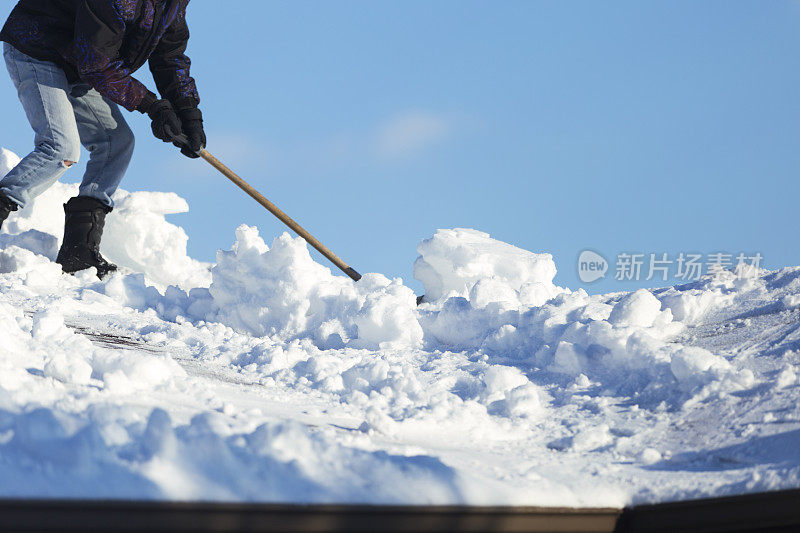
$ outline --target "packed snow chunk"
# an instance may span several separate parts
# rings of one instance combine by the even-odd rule
[[[65,325],[63,314],[56,309],[52,308],[36,312],[33,319],[32,336],[38,340],[52,340],[58,342],[73,337],[74,333],[68,329]]]
[[[152,389],[166,386],[175,381],[186,377],[186,371],[169,356],[161,356],[147,355],[140,353],[129,353],[121,351],[96,352],[92,362],[94,374],[102,377],[106,391],[119,394],[127,394],[146,389]]]
[[[777,376],[774,383],[775,388],[780,389],[796,385],[798,382],[798,376],[794,368],[790,365],[784,365],[780,372]]]
[[[484,373],[483,378],[486,388],[485,393],[487,397],[487,401],[493,401],[505,397],[506,392],[529,382],[519,369],[511,367],[498,365],[490,366]]]
[[[121,190],[114,195],[115,209],[106,219],[106,237],[103,241],[102,251],[112,262],[145,274],[148,280],[163,288],[169,285],[175,285],[187,290],[197,287],[207,287],[210,283],[210,266],[187,256],[188,236],[182,228],[167,221],[165,215],[187,212],[189,208],[186,201],[174,193],[152,192],[129,192]]]
[[[51,357],[49,357],[44,366],[43,373],[46,377],[51,377],[59,381],[81,385],[88,384],[91,378],[92,372],[92,366],[85,360],[73,354],[56,353]]]
[[[672,356],[670,367],[673,374],[678,381],[685,386],[690,387],[704,384],[709,381],[709,376],[719,376],[731,370],[731,365],[723,358],[713,354],[705,349],[697,347],[684,347]]]
[[[519,369],[512,367],[497,365],[490,365],[483,373],[482,379],[485,386],[481,400],[484,405],[491,406],[492,413],[513,417],[534,418],[544,413],[543,399],[546,395],[539,387],[531,383]]]
[[[37,311],[33,314],[31,333],[33,345],[39,350],[50,356],[60,353],[64,353],[71,357],[78,356],[88,358],[95,352],[94,344],[86,337],[78,334],[66,325],[63,313],[57,305],[46,309]]]
[[[533,418],[537,418],[545,412],[543,400],[547,395],[535,385],[531,383],[526,383],[510,390],[505,393],[504,408],[505,406],[505,414],[512,417]]]
[[[553,372],[571,375],[579,375],[584,369],[586,365],[586,359],[581,349],[573,343],[561,340],[558,344],[553,357],[553,361],[547,369]]]
[[[77,335],[65,325],[63,314],[56,308],[51,308],[34,313],[31,334],[34,346],[45,354],[43,373],[46,377],[51,377],[61,382],[82,385],[88,384],[92,374],[92,365],[86,360],[93,355],[94,349],[90,341]]]
[[[209,289],[215,308],[207,319],[221,322],[237,330],[260,336],[271,336],[285,340],[308,337],[320,348],[338,348],[348,346],[363,348],[386,348],[417,347],[422,341],[422,330],[416,318],[416,302],[413,292],[399,281],[391,281],[379,274],[367,275],[357,284],[343,276],[334,276],[331,271],[313,260],[304,241],[285,233],[275,239],[269,248],[260,237],[255,227],[241,226],[236,231],[236,241],[231,250],[218,252],[218,262],[212,271],[212,283]]]
[[[357,328],[357,337],[350,345],[357,348],[384,349],[418,347],[422,344],[423,330],[416,317],[416,294],[398,280],[391,281],[381,274],[365,274],[356,286],[366,300],[353,320]]]
[[[645,289],[640,289],[623,297],[614,307],[608,319],[609,322],[617,326],[624,327],[628,326],[644,328],[652,327],[661,314],[661,303],[652,293]],[[671,321],[671,315],[669,321]]]
[[[455,296],[469,298],[473,288],[480,280],[494,280],[514,291],[518,300],[522,294],[526,301],[520,303],[529,306],[539,305],[561,291],[551,283],[556,274],[556,268],[550,254],[536,254],[493,239],[488,234],[472,229],[439,229],[432,238],[424,240],[418,247],[419,256],[414,265],[414,277],[424,284],[426,301],[432,302]],[[511,298],[507,289],[500,289],[497,284],[480,288],[475,295],[483,304],[492,301],[507,301]]]
[[[645,448],[639,453],[637,458],[640,463],[647,465],[652,465],[662,460],[662,454],[657,450],[653,448],[648,447]]]
[[[598,449],[613,443],[614,438],[610,431],[610,427],[604,423],[596,426],[590,427],[583,430],[576,434],[573,440],[572,449],[576,451],[586,451]]]
[[[614,437],[607,424],[593,424],[579,429],[575,434],[570,437],[555,440],[548,445],[550,448],[562,451],[584,452],[597,451],[610,445],[614,442]]]
[[[675,320],[682,322],[688,325],[693,325],[699,323],[714,306],[718,306],[731,297],[720,292],[695,289],[680,291],[670,288],[666,293],[660,297],[665,309],[669,309],[673,314]]]

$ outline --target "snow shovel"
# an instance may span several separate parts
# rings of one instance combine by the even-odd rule
[[[348,276],[356,282],[360,280],[362,276],[318,240],[294,220],[275,205],[205,149],[201,149],[197,154],[275,216],[329,260]],[[172,136],[175,142],[188,149],[189,143],[187,137],[182,134]]]

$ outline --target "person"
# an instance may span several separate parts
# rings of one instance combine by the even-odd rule
[[[112,196],[123,177],[133,154],[134,136],[119,107],[149,115],[154,136],[179,147],[184,155],[194,158],[206,142],[195,79],[190,76],[190,60],[185,53],[189,36],[185,13],[190,0],[19,0],[0,33],[6,65],[28,119],[35,133],[35,148],[0,181],[0,227],[11,213],[22,208],[56,181],[78,162],[81,144],[88,150],[89,156],[79,193],[65,204],[65,232],[57,260],[65,272],[71,273],[94,267],[100,279],[117,268],[102,257],[99,250],[106,216],[114,207]],[[149,64],[160,98],[131,75],[145,63]],[[175,140],[181,133],[189,142]]]

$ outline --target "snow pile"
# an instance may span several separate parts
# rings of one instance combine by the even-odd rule
[[[102,252],[119,265],[146,274],[147,279],[161,288],[176,285],[186,290],[196,287],[207,287],[210,282],[209,265],[191,258],[187,254],[188,237],[183,229],[164,220],[166,215],[182,213],[189,211],[188,203],[174,193],[150,192],[128,192],[120,189],[114,196],[115,208],[112,216],[107,216],[106,235],[102,244]]]
[[[756,270],[750,265],[740,264],[732,271],[723,270],[698,282],[676,287],[672,287],[656,291],[659,299],[666,308],[670,309],[676,319],[687,325],[695,325],[699,323],[716,308],[735,305],[750,296],[754,296],[766,289],[766,280],[762,278],[764,271]],[[787,309],[792,308],[791,300],[794,296],[786,296]]]
[[[421,351],[424,332],[419,322],[415,294],[397,279],[391,281],[379,274],[366,274],[357,284],[343,276],[334,276],[329,269],[313,261],[304,242],[283,233],[268,247],[252,227],[243,226],[238,229],[232,250],[219,252],[217,265],[212,269],[213,281],[208,291],[195,290],[182,300],[189,310],[200,309],[192,316],[196,320],[225,324],[238,332],[263,338],[256,346],[229,362],[241,367],[256,368],[263,377],[293,388],[307,386],[339,397],[344,402],[367,406],[381,404],[383,413],[375,412],[365,427],[393,434],[397,429],[396,424],[421,415],[446,424],[467,417],[488,417],[488,409],[504,410],[516,417],[535,417],[540,415],[544,394],[517,369],[473,362],[464,357],[452,358],[449,373],[461,368],[463,382],[470,382],[471,394],[454,394],[449,381],[441,382],[434,373],[420,371],[419,366],[435,367],[440,364],[440,354]]]
[[[334,276],[329,269],[313,261],[304,240],[284,234],[274,240],[270,248],[266,245],[254,227],[243,226],[238,229],[232,250],[219,252],[209,291],[213,300],[214,310],[207,318],[258,336],[270,335],[283,339],[310,338],[318,347],[331,348],[351,347],[381,349],[418,347],[422,340],[422,330],[415,317],[416,299],[414,293],[399,280],[390,280],[379,274],[367,274],[357,285],[344,276]]]
[[[186,234],[164,217],[188,209],[186,202],[172,193],[118,192],[102,250],[124,268],[100,282],[91,271],[65,277],[53,262],[63,227],[63,202],[76,193],[75,185],[56,185],[25,210],[11,215],[0,235],[0,480],[0,495],[332,502],[621,506],[636,501],[653,501],[798,486],[797,433],[800,429],[800,267],[776,271],[720,271],[689,285],[596,296],[555,286],[553,257],[522,250],[472,229],[441,230],[420,245],[414,273],[425,285],[426,301],[418,308],[414,293],[399,280],[368,273],[358,284],[313,261],[303,240],[282,234],[267,245],[254,227],[239,226],[230,250],[220,251],[213,267],[186,255]],[[12,153],[0,151],[0,174],[16,160]]]
[[[649,291],[643,289],[623,296],[590,296],[583,290],[574,292],[554,286],[551,281],[557,271],[549,254],[534,254],[494,240],[487,234],[470,230],[439,230],[435,236],[419,245],[421,256],[415,265],[415,272],[425,284],[427,306],[422,307],[420,320],[429,345],[456,350],[477,350],[501,361],[511,360],[529,370],[539,369],[573,379],[581,376],[602,386],[608,395],[631,395],[639,405],[677,407],[691,399],[698,399],[712,393],[731,392],[752,386],[754,377],[750,371],[735,372],[727,361],[702,348],[684,348],[673,340],[687,326],[674,320],[670,306],[680,309],[685,317],[699,315],[699,304],[690,299],[705,300],[705,305],[719,304],[721,294],[703,290],[701,297],[688,294],[665,296],[666,306]]]

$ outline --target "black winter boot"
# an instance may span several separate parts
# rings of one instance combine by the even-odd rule
[[[2,229],[3,222],[4,222],[12,211],[16,211],[18,208],[17,204],[12,201],[1,192],[0,193],[0,229]]]
[[[99,249],[105,221],[105,217],[112,209],[96,199],[84,196],[79,196],[69,200],[64,206],[66,217],[64,239],[56,261],[61,264],[64,272],[72,273],[93,267],[97,268],[97,275],[101,279],[110,273],[117,270],[117,266],[110,263],[101,256]]]

